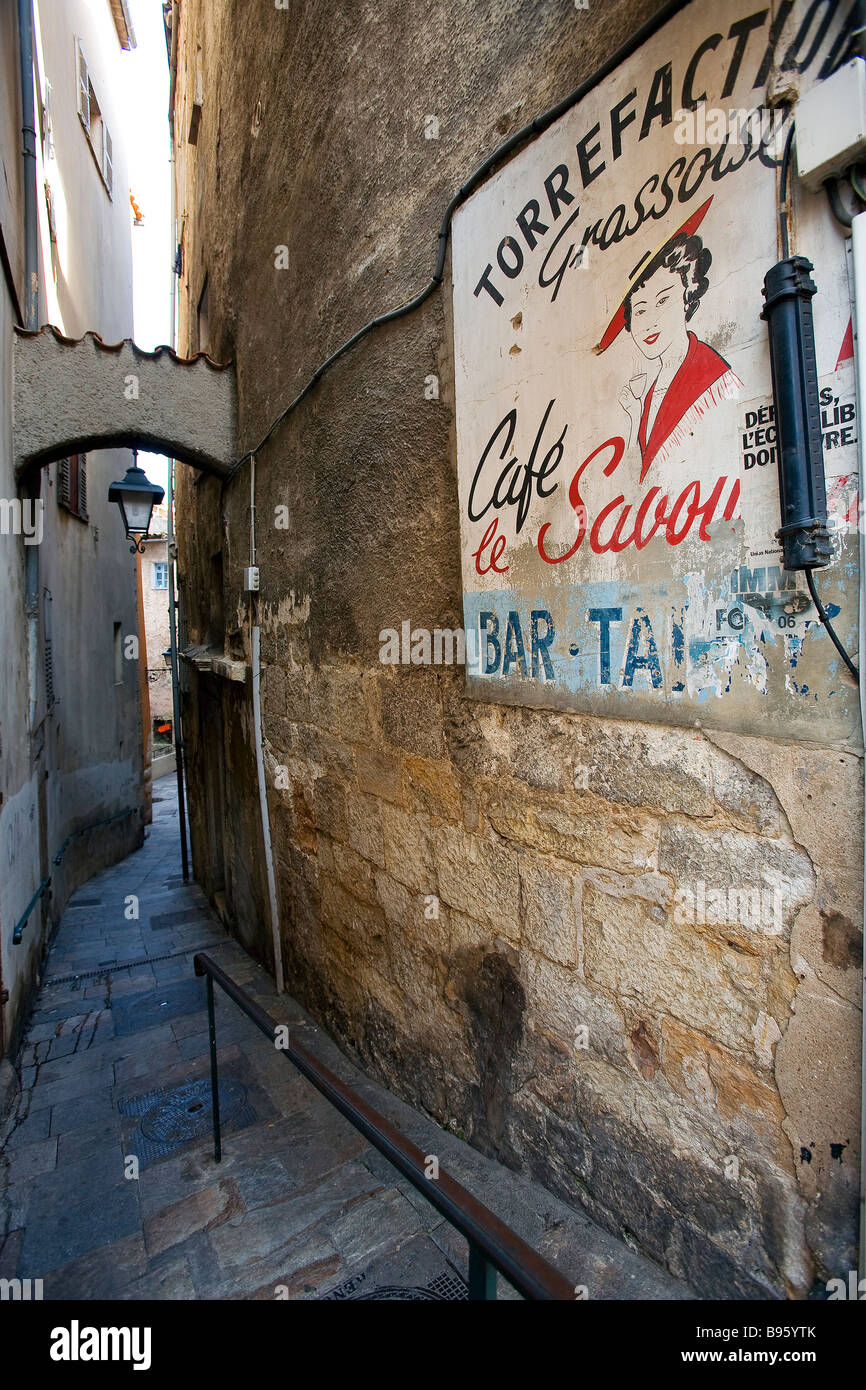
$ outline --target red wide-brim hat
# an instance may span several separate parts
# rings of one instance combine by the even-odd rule
[[[599,342],[592,350],[596,355],[604,352],[616,338],[625,326],[625,303],[631,292],[640,282],[641,276],[647,266],[667,244],[682,235],[689,236],[693,234],[704,218],[712,201],[712,194],[678,229],[664,238],[652,251],[645,254],[630,273],[629,281],[616,310]]]

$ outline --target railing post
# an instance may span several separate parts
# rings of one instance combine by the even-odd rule
[[[209,972],[207,978],[207,994],[211,1081],[212,1112],[214,1143],[214,1159],[218,1164],[221,1160],[221,1145],[216,1040],[213,979]]]
[[[470,1241],[469,1252],[469,1301],[495,1301],[497,1297],[497,1271],[488,1261],[479,1247]]]

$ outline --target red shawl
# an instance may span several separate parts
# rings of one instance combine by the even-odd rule
[[[689,331],[689,345],[686,356],[672,380],[661,402],[648,441],[646,435],[647,421],[655,383],[650,388],[645,397],[638,436],[642,459],[641,482],[645,476],[653,459],[686,413],[713,383],[730,370],[729,365],[719,354]]]

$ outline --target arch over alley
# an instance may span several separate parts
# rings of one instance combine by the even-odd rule
[[[37,331],[16,329],[14,352],[13,441],[15,473],[22,481],[31,470],[71,454],[116,447],[130,447],[167,455],[217,477],[228,478],[236,455],[237,397],[234,364],[218,364],[203,353],[185,359],[166,346],[147,352],[128,339],[109,346],[93,331],[76,340],[67,337],[49,325]]]

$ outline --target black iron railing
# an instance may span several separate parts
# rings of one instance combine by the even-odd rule
[[[456,1181],[440,1170],[436,1178],[428,1176],[428,1157],[301,1044],[289,1036],[284,1044],[278,1033],[282,1028],[204,952],[194,955],[195,975],[207,977],[207,991],[215,1162],[221,1161],[218,1077],[213,985],[215,981],[274,1045],[320,1092],[469,1241],[469,1299],[474,1300],[495,1300],[497,1270],[522,1295],[529,1300],[574,1301],[575,1291],[566,1279]]]
[[[135,813],[136,808],[129,807],[115,815],[78,828],[68,835],[53,859],[54,866],[60,866],[68,846],[78,837],[127,817]],[[53,884],[50,874],[43,879],[18,921],[13,931],[12,944],[20,944],[32,911],[37,903]]]

